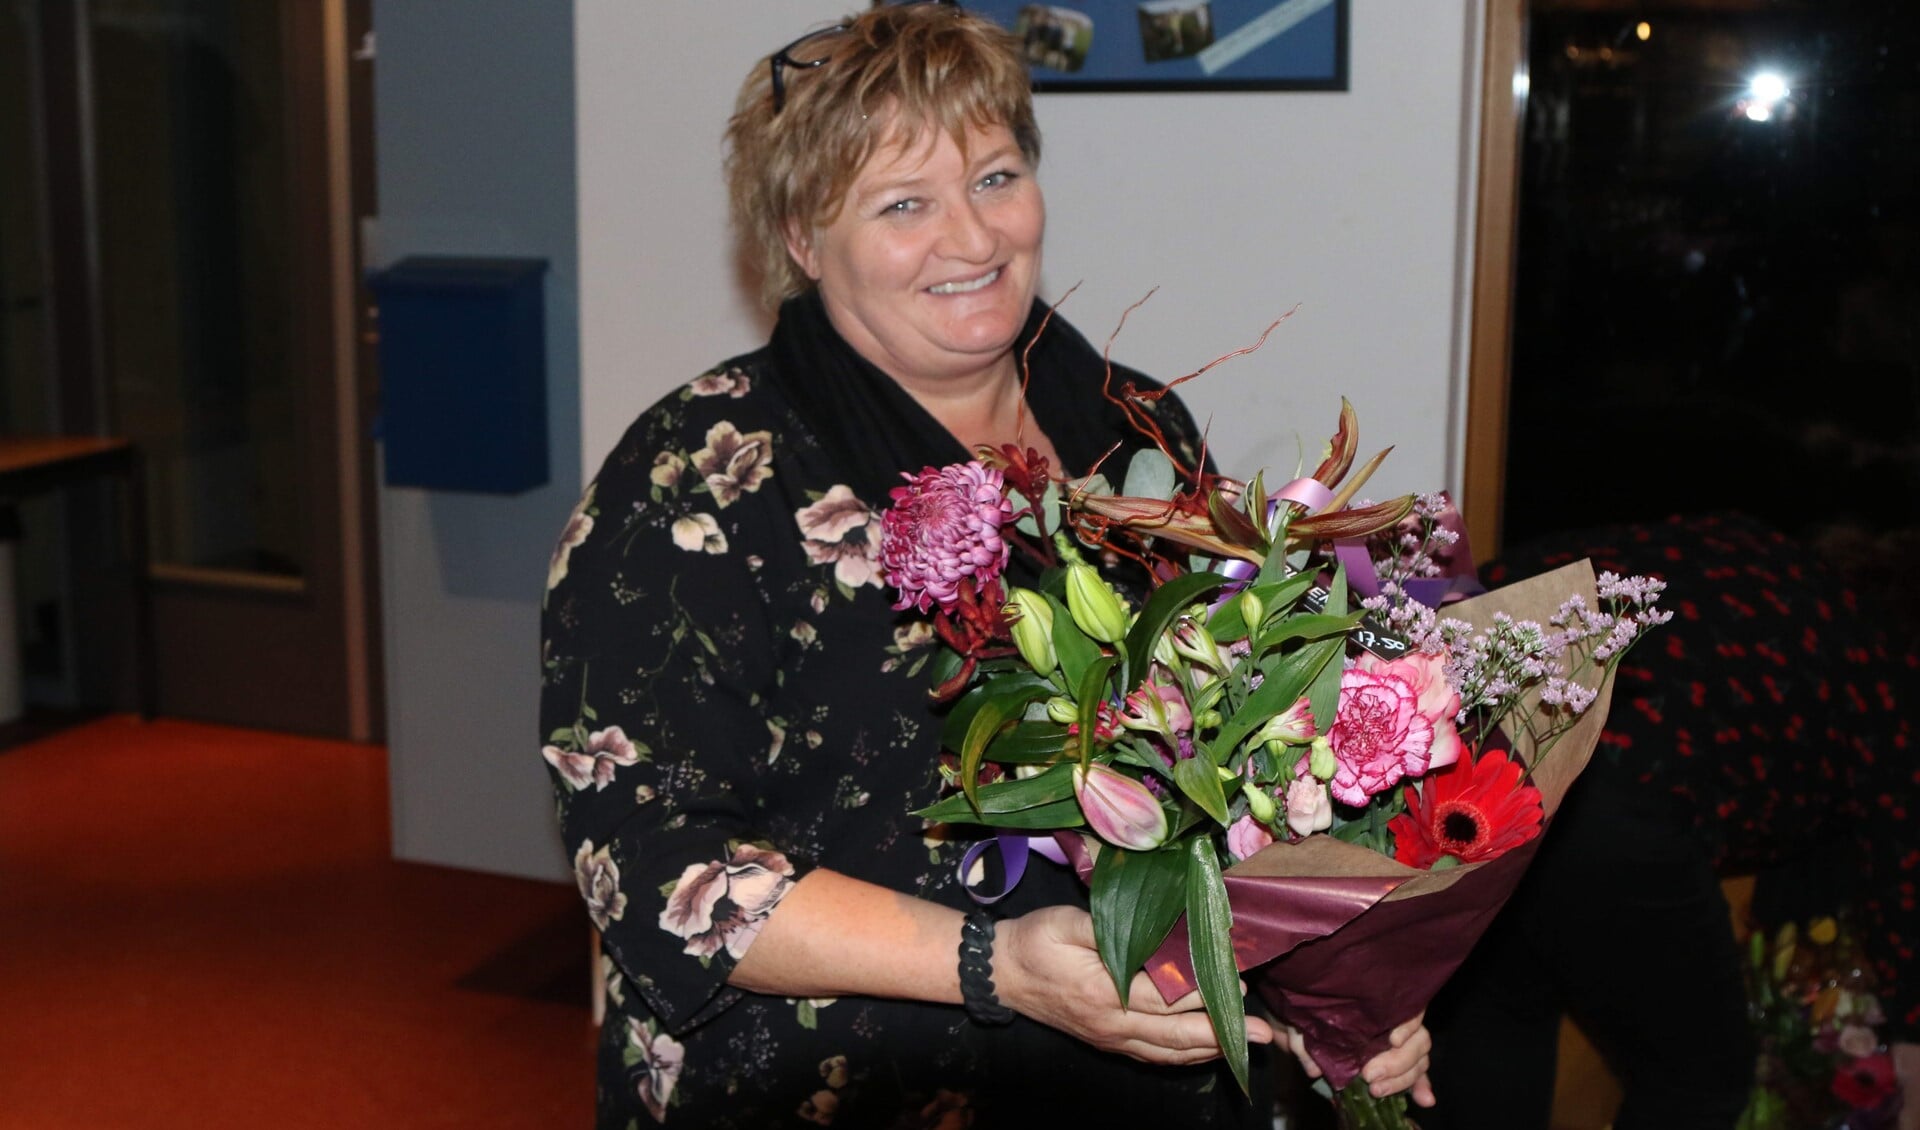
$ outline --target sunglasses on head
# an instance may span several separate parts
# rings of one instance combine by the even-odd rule
[[[848,22],[809,32],[796,39],[769,57],[773,110],[775,117],[784,110],[785,94],[784,69],[791,68],[797,70],[810,70],[827,63],[828,55],[812,59],[795,59],[791,53],[813,41],[846,32],[851,26]],[[897,6],[926,3],[936,3],[959,10],[958,0],[901,0]]]

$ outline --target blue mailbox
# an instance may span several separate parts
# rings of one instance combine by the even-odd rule
[[[547,483],[549,475],[543,300],[544,259],[515,258],[409,257],[376,274],[369,283],[378,306],[385,481],[387,485],[492,493],[518,493]]]

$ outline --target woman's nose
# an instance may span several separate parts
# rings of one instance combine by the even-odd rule
[[[949,210],[944,232],[942,250],[951,257],[976,262],[983,262],[992,257],[997,246],[997,237],[991,226],[971,200]]]

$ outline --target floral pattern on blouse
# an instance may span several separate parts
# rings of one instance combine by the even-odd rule
[[[937,648],[925,617],[894,611],[878,570],[879,500],[859,497],[785,398],[764,351],[707,372],[651,408],[630,427],[568,520],[551,562],[543,625],[542,758],[553,780],[557,814],[588,916],[601,934],[609,975],[599,1057],[598,1126],[615,1130],[658,1123],[706,1128],[1008,1125],[993,1096],[1035,1091],[1040,1080],[1074,1077],[1075,1087],[1059,1091],[1059,1125],[1101,1116],[1131,1124],[1143,1111],[1194,1126],[1228,1124],[1249,1110],[1215,1065],[1161,1072],[1103,1053],[1024,1019],[991,1031],[974,1026],[959,1007],[869,998],[793,1000],[740,991],[726,981],[795,883],[820,866],[959,909],[971,906],[954,871],[969,842],[910,815],[940,797],[939,718],[929,709],[924,667]],[[1081,883],[1065,868],[1035,867],[1000,908],[1010,917],[1045,904],[1085,901]],[[1045,1098],[1021,1106],[1020,1117],[1045,1115]]]

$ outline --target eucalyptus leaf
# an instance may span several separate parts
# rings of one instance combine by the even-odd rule
[[[1232,917],[1222,875],[1211,837],[1201,836],[1188,839],[1186,899],[1190,955],[1198,984],[1216,1039],[1238,1084],[1248,1094],[1249,1054],[1245,1030],[1245,1014],[1231,938]]]
[[[1111,976],[1123,1007],[1127,1005],[1132,977],[1160,945],[1186,906],[1187,863],[1179,850],[1130,851],[1106,845],[1098,854],[1090,881],[1091,910],[1097,949]]]
[[[1033,512],[1038,511],[1041,516],[1046,517],[1058,513],[1061,496],[1058,484],[1049,478],[1040,501],[1029,500],[1032,504],[1031,508],[1016,521],[1016,528],[1032,537],[1045,537]]]
[[[1177,484],[1177,475],[1172,463],[1164,453],[1154,447],[1144,447],[1130,459],[1122,493],[1128,496],[1168,501],[1172,500]]]

